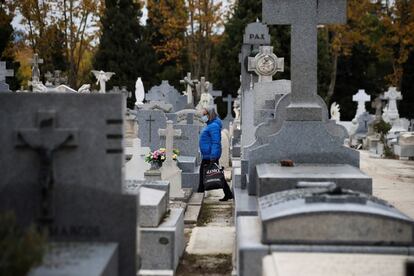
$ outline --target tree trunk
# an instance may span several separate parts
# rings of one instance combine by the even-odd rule
[[[338,53],[336,52],[334,52],[332,58],[332,64],[331,73],[330,82],[328,90],[326,97],[326,104],[329,104],[334,94],[335,85],[336,83],[337,69],[338,57]]]

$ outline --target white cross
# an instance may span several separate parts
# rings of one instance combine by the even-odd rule
[[[259,82],[272,82],[272,76],[279,72],[284,72],[284,58],[278,58],[273,52],[273,46],[259,46],[259,53],[254,57],[248,57],[248,71],[250,72],[254,71],[259,77]]]
[[[232,95],[228,94],[227,98],[225,98],[224,97],[223,102],[227,102],[227,114],[226,118],[228,115],[228,117],[232,117],[231,111],[232,107],[232,102],[234,101],[232,97]]]
[[[166,143],[165,141],[166,147],[166,162],[170,162],[173,161],[173,145],[174,137],[180,137],[182,133],[180,129],[174,129],[173,126],[173,122],[169,119],[166,124],[166,129],[159,129],[157,133],[161,136],[165,136],[166,138],[165,137]]]
[[[43,64],[44,60],[40,58],[39,57],[37,53],[35,53],[33,57],[30,61],[30,62],[33,66],[32,67],[32,82],[39,82],[40,80],[40,75],[39,64]]]
[[[357,111],[355,117],[356,118],[357,118],[366,111],[365,104],[365,102],[367,102],[371,100],[371,96],[365,93],[365,90],[361,89],[359,90],[358,90],[357,94],[353,95],[353,101],[358,102]]]
[[[402,98],[401,92],[397,91],[396,87],[390,87],[388,91],[384,93],[384,95],[383,99],[388,100],[388,104],[387,115],[388,117],[389,115],[390,119],[398,119],[399,117],[399,113],[397,107],[397,100],[401,100]]]

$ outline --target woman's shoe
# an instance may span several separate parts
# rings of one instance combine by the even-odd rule
[[[231,196],[225,196],[221,199],[219,199],[219,201],[224,202],[224,201],[228,201],[229,199],[233,199],[233,195],[229,195]]]

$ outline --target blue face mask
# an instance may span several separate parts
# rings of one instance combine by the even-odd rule
[[[201,117],[201,120],[205,123],[207,123],[209,119],[208,116],[209,115],[205,115]]]

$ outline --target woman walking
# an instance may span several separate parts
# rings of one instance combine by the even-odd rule
[[[204,168],[211,163],[215,163],[219,166],[219,160],[221,156],[221,136],[222,122],[218,117],[215,111],[214,107],[202,109],[202,120],[207,124],[205,128],[201,131],[199,142],[199,146],[202,157],[202,161],[200,167],[200,176],[198,192],[201,193],[205,191],[204,186],[203,180],[204,176]],[[233,195],[226,181],[223,178],[223,187],[224,197],[219,201],[226,201],[233,198]]]

